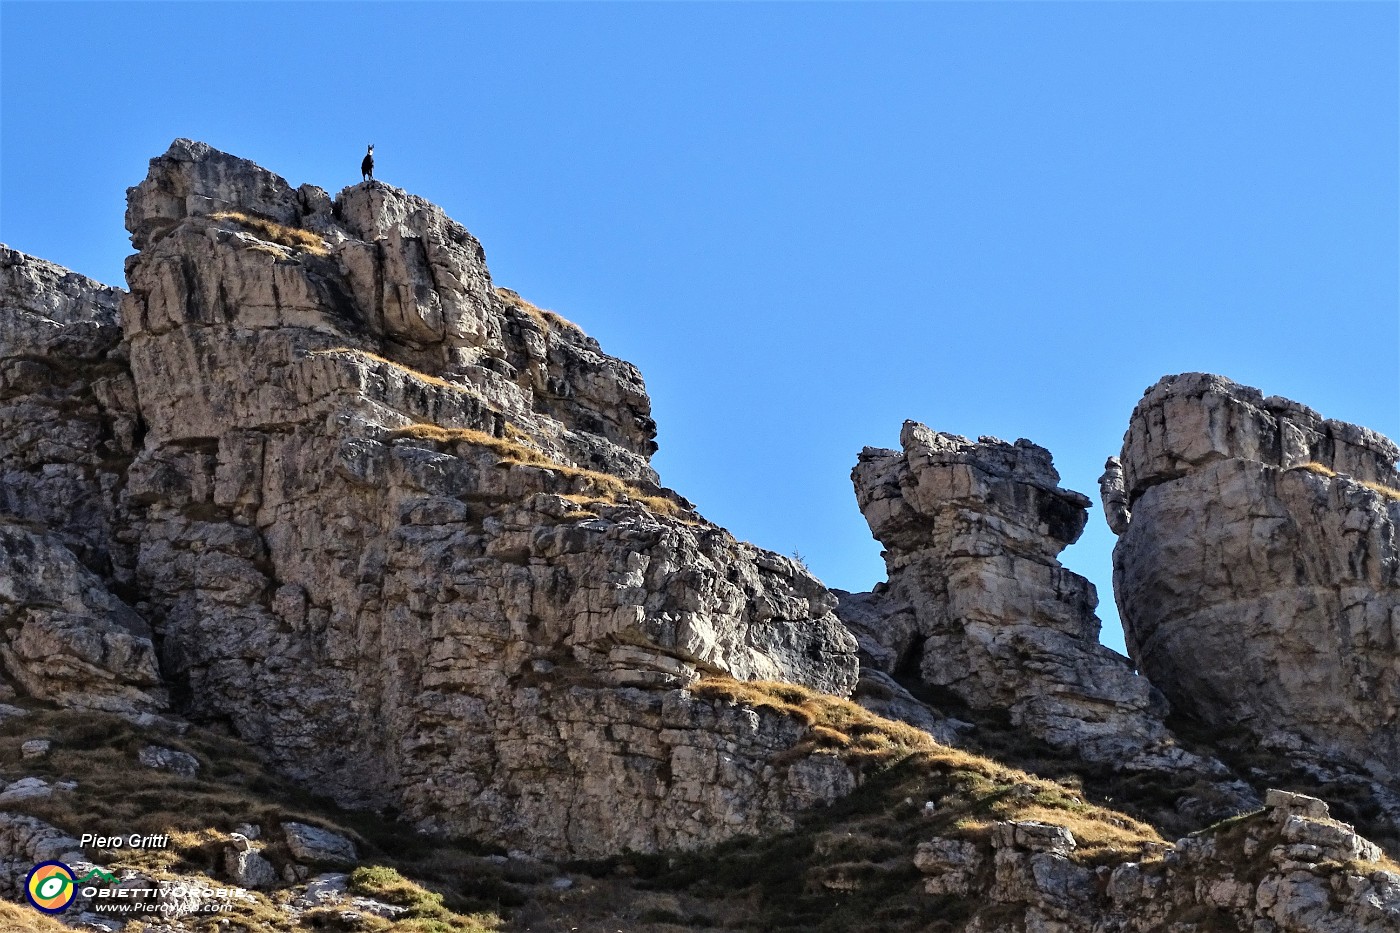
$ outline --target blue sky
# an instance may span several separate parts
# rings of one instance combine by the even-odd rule
[[[1211,370],[1400,438],[1400,109],[1396,3],[566,4],[0,4],[0,20],[0,241],[121,285],[124,193],[176,136],[194,137],[333,192],[354,182],[365,143],[375,142],[380,178],[438,202],[483,240],[495,281],[567,316],[643,370],[655,403],[663,478],[740,536],[787,554],[797,549],[828,585],[863,590],[883,578],[883,563],[853,499],[848,474],[862,445],[893,446],[906,417],[969,436],[1027,437],[1051,449],[1066,485],[1091,494],[1141,392],[1165,373]],[[1099,585],[1106,642],[1121,647],[1111,595],[1109,535],[1096,504],[1084,537],[1063,559]]]

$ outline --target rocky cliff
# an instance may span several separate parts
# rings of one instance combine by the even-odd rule
[[[885,551],[889,580],[863,595],[830,591],[792,560],[736,540],[662,483],[650,463],[657,436],[642,376],[565,319],[493,284],[480,243],[430,202],[375,181],[329,195],[197,142],[177,140],[128,194],[127,292],[0,247],[0,848],[0,894],[16,896],[29,865],[55,855],[133,871],[128,883],[171,869],[237,883],[258,907],[239,921],[249,931],[308,929],[486,929],[395,883],[308,873],[370,857],[417,871],[460,904],[519,907],[515,928],[675,929],[675,918],[745,929],[1143,931],[1158,929],[1381,930],[1400,928],[1400,877],[1381,851],[1314,801],[1268,787],[1315,790],[1389,845],[1400,811],[1395,720],[1397,449],[1382,437],[1211,376],[1170,377],[1148,392],[1101,484],[1131,660],[1100,646],[1094,587],[1057,560],[1087,523],[1089,498],[1061,487],[1049,452],[1028,441],[971,440],[906,422],[899,450],[865,449],[853,473],[857,502]],[[174,861],[74,849],[79,816],[105,813],[178,833]],[[435,837],[442,854],[424,860],[418,843],[390,842],[399,823]],[[359,826],[324,800],[305,816],[306,790],[365,812]],[[966,750],[994,751],[1056,778],[1040,779]],[[1205,831],[1170,846],[1158,832]],[[187,916],[170,930],[215,930]],[[1101,807],[1109,797],[1148,823]]]
[[[7,269],[20,295],[19,338],[7,345],[14,401],[5,424],[22,455],[8,458],[15,517],[44,524],[77,546],[151,628],[116,607],[91,608],[160,646],[162,673],[183,714],[224,720],[274,755],[282,770],[350,804],[398,807],[422,828],[489,836],[534,852],[587,854],[707,842],[738,831],[781,826],[791,811],[849,786],[854,777],[825,757],[772,767],[767,760],[797,741],[789,723],[698,700],[680,689],[703,673],[783,680],[844,694],[855,682],[854,642],[831,612],[835,599],[790,560],[736,541],[656,482],[649,403],[637,369],[607,355],[575,326],[493,286],[479,242],[432,204],[376,182],[349,188],[335,199],[201,144],[178,140],[129,194],[129,294],[79,287],[47,265],[18,257]],[[120,665],[134,689],[150,678],[149,640]],[[5,650],[16,678],[35,643],[28,624]],[[81,378],[84,390],[65,394],[60,378]]]

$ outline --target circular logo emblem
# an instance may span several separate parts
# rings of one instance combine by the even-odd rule
[[[75,879],[71,869],[65,863],[54,861],[37,864],[29,873],[26,883],[26,896],[30,903],[40,911],[52,914],[60,913],[70,906],[76,895]]]

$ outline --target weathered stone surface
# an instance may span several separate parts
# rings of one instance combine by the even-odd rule
[[[1072,833],[1064,827],[1032,821],[1005,821],[994,824],[992,832],[992,844],[994,848],[1017,849],[1032,852],[1047,852],[1059,855],[1068,855],[1076,849],[1077,843]]]
[[[1216,781],[1225,775],[1223,767],[1180,749],[1162,722],[1167,707],[1160,695],[1119,656],[1098,643],[1097,595],[1088,580],[1061,567],[1056,555],[1081,535],[1089,499],[1059,487],[1049,452],[1023,439],[1012,445],[989,437],[976,442],[907,421],[901,434],[902,451],[866,448],[853,472],[857,499],[875,537],[884,543],[889,582],[870,594],[843,594],[839,611],[874,668],[915,678],[975,708],[1008,710],[1015,725],[1054,745],[1071,748],[1087,758],[1137,770],[1196,770]]]
[[[148,745],[141,748],[138,753],[138,760],[143,766],[154,769],[169,771],[184,777],[195,777],[201,768],[199,762],[195,757],[184,752],[156,745]]]
[[[56,536],[90,569],[105,577],[130,557],[114,538],[113,522],[124,471],[139,444],[140,420],[136,412],[134,387],[127,371],[117,308],[124,293],[49,263],[0,246],[0,516],[41,526]]]
[[[1198,373],[1167,377],[1148,390],[1133,413],[1121,456],[1132,517],[1114,549],[1115,589],[1130,653],[1176,707],[1213,726],[1245,729],[1292,765],[1314,760],[1333,770],[1344,763],[1376,782],[1374,796],[1395,827],[1400,816],[1395,783],[1400,773],[1400,635],[1400,475],[1394,470],[1400,451],[1388,439],[1361,427],[1324,419],[1311,409],[1216,376]]]
[[[708,845],[733,835],[792,828],[795,813],[853,792],[863,775],[840,755],[813,749],[808,724],[768,708],[701,699],[687,689],[706,674],[789,681],[846,697],[954,743],[967,728],[911,694],[1009,714],[1015,727],[1110,770],[1185,775],[1236,807],[1251,798],[1216,761],[1184,752],[1162,724],[1165,701],[1121,658],[1099,645],[1094,589],[1056,559],[1085,526],[1087,498],[1061,488],[1048,452],[1027,441],[968,440],[906,423],[899,451],[865,450],[854,473],[860,506],[886,550],[889,583],[838,599],[793,561],[735,540],[661,485],[649,462],[656,432],[641,375],[566,321],[493,284],[479,242],[431,203],[377,182],[328,195],[196,142],[178,139],[129,195],[129,295],[0,247],[0,656],[22,693],[159,725],[169,688],[180,712],[230,723],[292,775],[348,803],[392,805],[422,830],[471,835],[512,849],[511,861]],[[1396,448],[1377,435],[1210,377],[1177,377],[1152,390],[1100,482],[1107,517],[1146,596],[1130,594],[1134,656],[1181,651],[1169,632],[1183,619],[1213,627],[1187,665],[1240,667],[1194,701],[1221,708],[1219,723],[1250,728],[1322,784],[1372,781],[1383,810],[1393,800],[1394,636]],[[1380,850],[1310,797],[1271,790],[1268,814],[1177,843],[1163,858],[1096,868],[1080,862],[1094,841],[1045,822],[1000,822],[979,840],[931,838],[914,855],[928,894],[970,900],[968,930],[1110,933],[1172,929],[1376,931],[1400,928],[1400,878],[1378,868]],[[272,866],[241,826],[223,854],[225,875],[247,888],[306,881],[309,864],[354,864],[350,839],[291,822],[281,828],[295,862]],[[12,895],[36,859],[81,860],[75,841],[39,821],[0,813],[0,893]],[[287,911],[336,904],[346,924],[404,909],[347,895],[344,875],[321,877]],[[1253,630],[1273,624],[1285,649],[1258,666],[1229,656],[1240,640],[1235,612]],[[816,889],[855,892],[888,866],[842,861],[807,876]],[[75,785],[22,777],[0,789],[0,803],[44,800]],[[145,746],[139,762],[193,776],[198,760],[169,748]],[[538,886],[561,898],[576,882],[541,865]],[[1210,808],[1188,794],[1177,809],[1203,821]],[[198,897],[173,894],[172,916],[194,911]],[[1336,737],[1318,736],[1337,709],[1347,710]],[[1368,758],[1334,769],[1366,741]],[[1271,691],[1312,694],[1275,703]]]
[[[24,802],[48,799],[53,794],[55,787],[42,779],[35,777],[26,777],[8,784],[0,792],[0,806],[6,806]]]
[[[1324,801],[1310,796],[1271,788],[1265,795],[1265,805],[1277,819],[1286,819],[1291,816],[1301,816],[1312,820],[1324,819],[1329,816],[1329,807]]]
[[[48,754],[52,745],[52,741],[45,739],[36,739],[25,741],[21,746],[21,758],[25,760],[42,758]]]
[[[37,862],[59,860],[72,864],[85,860],[77,840],[49,824],[30,816],[8,812],[0,812],[0,896],[12,899],[22,898],[25,878]]]
[[[1131,515],[1121,461],[1116,457],[1110,457],[1105,464],[1105,471],[1099,479],[1101,500],[1106,520],[1114,534],[1122,534],[1127,528],[1131,520]]]
[[[985,860],[977,845],[970,842],[939,838],[919,845],[914,858],[915,865],[925,876],[925,893],[936,895],[943,894],[966,896],[974,889]]]
[[[58,541],[13,525],[0,524],[0,654],[7,672],[29,695],[71,707],[97,709],[132,715],[164,709],[168,699],[162,685],[149,626],[117,598]]]
[[[281,824],[286,842],[294,857],[308,862],[353,865],[358,859],[357,849],[352,841],[337,833],[296,822],[288,822]]]
[[[273,887],[278,882],[278,875],[275,868],[258,850],[246,847],[231,846],[224,851],[224,866],[226,875],[232,883],[247,889],[262,890]]]

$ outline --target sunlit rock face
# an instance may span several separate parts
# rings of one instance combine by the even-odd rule
[[[1121,456],[1131,517],[1114,550],[1115,588],[1131,655],[1177,706],[1210,724],[1242,728],[1283,748],[1305,743],[1389,780],[1400,774],[1400,560],[1400,478],[1395,468],[1400,449],[1369,429],[1328,419],[1300,404],[1205,373],[1166,377],[1147,391],[1133,413]]]
[[[99,361],[116,386],[84,410],[114,452],[99,464],[117,479],[104,485],[81,438],[40,458],[73,476],[67,493],[54,484],[32,516],[93,553],[102,584],[120,589],[129,608],[93,601],[87,632],[98,639],[144,630],[178,712],[223,721],[263,746],[282,770],[349,803],[394,806],[425,829],[467,833],[537,853],[583,855],[705,844],[742,832],[789,826],[795,811],[851,791],[857,776],[833,755],[789,754],[806,725],[776,712],[695,698],[684,688],[702,674],[788,681],[846,696],[858,676],[854,640],[832,613],[835,597],[793,561],[736,540],[659,482],[649,462],[656,436],[642,376],[572,324],[493,285],[479,242],[431,203],[375,181],[346,189],[336,199],[202,144],[178,139],[128,194],[129,294],[84,285],[69,316],[97,336],[5,356],[40,356],[48,371]],[[7,410],[7,437],[34,431],[43,402]],[[25,474],[38,461],[15,442],[5,452],[4,468]],[[89,511],[109,523],[90,542],[79,532]],[[7,283],[6,302],[25,300],[28,273]],[[90,586],[75,570],[64,586]]]

